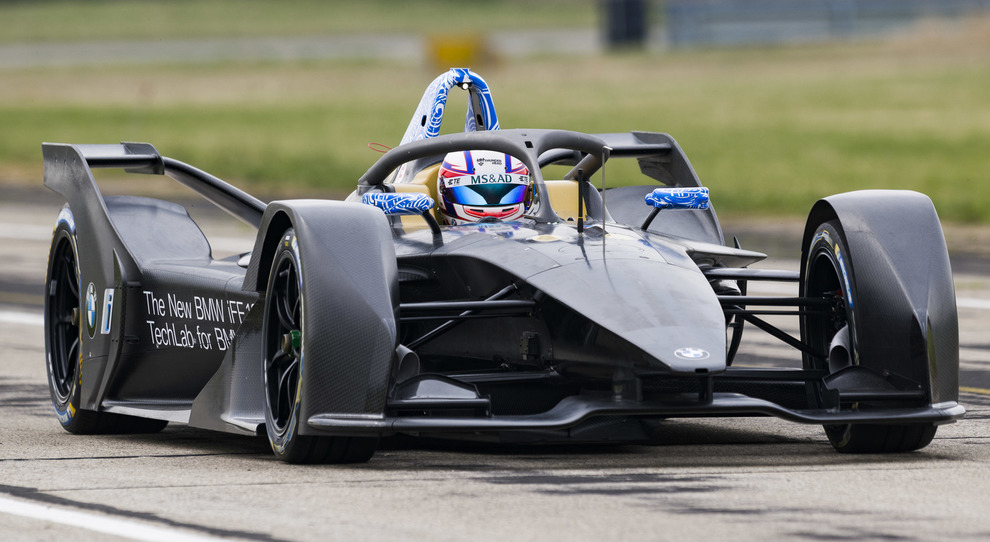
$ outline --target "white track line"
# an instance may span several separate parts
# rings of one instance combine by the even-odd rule
[[[54,230],[53,226],[43,226],[24,224],[0,223],[0,239],[5,239],[31,241],[50,241]]]
[[[968,298],[957,298],[957,307],[962,308],[975,309],[990,310],[990,300],[986,299]]]
[[[189,533],[182,530],[156,526],[143,522],[117,518],[105,515],[74,510],[67,508],[0,497],[0,513],[35,519],[51,523],[56,523],[112,535],[116,537],[140,541],[161,542],[216,542],[219,538]]]
[[[0,310],[0,324],[6,324],[40,326],[44,326],[44,320],[43,315],[39,312],[14,311]]]

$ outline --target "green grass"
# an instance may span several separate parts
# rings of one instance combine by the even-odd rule
[[[157,39],[351,34],[357,32],[420,32],[444,34],[498,29],[594,26],[597,6],[596,0],[541,0],[537,2],[522,0],[365,0],[162,0],[158,1],[136,0],[38,0],[34,1],[0,2],[0,19],[3,23],[0,42]]]
[[[990,25],[979,21],[952,34],[918,35],[910,40],[794,48],[510,60],[478,69],[491,85],[502,126],[563,128],[592,132],[643,130],[670,132],[684,148],[721,213],[803,216],[818,197],[861,188],[914,189],[931,195],[944,221],[990,224]],[[437,73],[417,66],[376,63],[304,62],[219,65],[8,70],[0,74],[0,180],[41,183],[40,141],[85,142],[150,141],[167,155],[193,164],[256,192],[271,194],[317,193],[339,195],[350,190],[362,172],[380,155],[366,148],[368,143],[397,144],[424,88]],[[456,92],[451,113],[463,119],[463,93]],[[610,186],[622,182],[618,175],[609,175]]]

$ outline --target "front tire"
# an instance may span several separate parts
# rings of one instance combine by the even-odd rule
[[[294,231],[290,228],[282,237],[274,257],[265,298],[265,312],[263,324],[264,352],[263,371],[264,375],[266,432],[274,454],[280,459],[289,463],[354,463],[369,461],[377,446],[378,438],[300,435],[299,429],[304,420],[300,419],[302,376],[305,369],[303,339],[306,332],[303,307],[305,296],[300,263],[301,259]]]
[[[864,293],[855,288],[855,277],[841,224],[838,220],[823,222],[817,229],[808,248],[803,283],[804,297],[831,299],[836,301],[834,310],[828,313],[807,315],[802,323],[805,340],[815,351],[829,353],[834,340],[839,333],[847,334],[845,347],[838,350],[839,355],[823,360],[806,356],[805,363],[807,369],[827,369],[831,372],[841,369],[843,365],[857,364],[856,354],[858,341],[857,324],[853,310],[855,292],[863,298]],[[845,453],[893,453],[913,451],[925,447],[932,441],[937,428],[933,423],[918,424],[853,424],[825,425],[824,430],[831,444],[837,451]]]

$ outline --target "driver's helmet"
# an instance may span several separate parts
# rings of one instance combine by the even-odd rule
[[[517,220],[525,212],[531,197],[530,193],[531,179],[528,168],[519,160],[507,154],[494,151],[473,150],[453,152],[446,155],[439,170],[437,185],[439,200],[438,208],[443,222],[453,225],[482,222]]]

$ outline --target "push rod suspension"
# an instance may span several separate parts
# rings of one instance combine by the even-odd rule
[[[476,308],[471,308],[462,312],[458,316],[448,320],[442,324],[418,338],[405,345],[409,348],[413,349],[451,329],[463,320],[463,318],[476,314],[479,310]],[[515,284],[511,284],[481,302],[467,302],[470,303],[481,303],[483,307],[504,297],[515,291],[517,288]],[[535,303],[531,301],[525,301],[531,308]],[[442,303],[426,303],[417,305],[425,305],[444,304]],[[402,304],[400,304],[400,315],[402,310]]]

